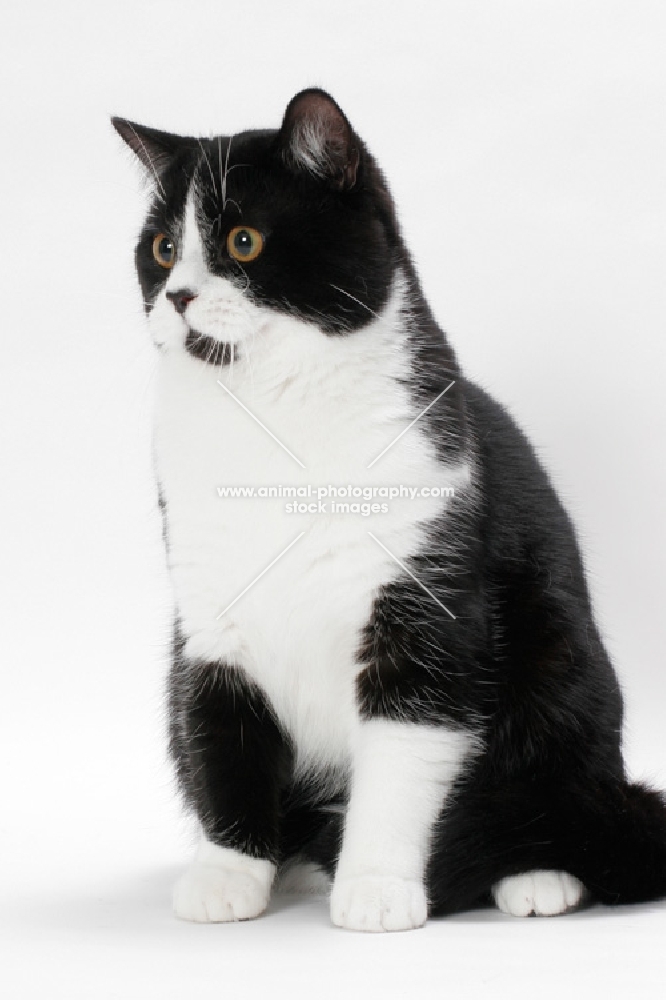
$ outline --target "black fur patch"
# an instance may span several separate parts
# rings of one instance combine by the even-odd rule
[[[214,366],[222,366],[229,365],[232,360],[237,361],[240,356],[236,345],[220,342],[211,337],[199,334],[191,329],[186,336],[185,347],[190,355]]]
[[[186,802],[200,819],[208,839],[221,846],[232,847],[254,857],[277,861],[280,854],[281,832],[280,821],[282,796],[291,778],[292,751],[289,742],[272,713],[262,692],[246,678],[242,671],[224,664],[193,662],[184,660],[182,639],[177,633],[169,689],[170,747]]]

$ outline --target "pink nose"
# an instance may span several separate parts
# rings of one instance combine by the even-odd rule
[[[189,303],[196,298],[196,293],[195,293],[189,289],[180,289],[175,291],[170,291],[166,293],[167,298],[171,301],[177,313],[182,315],[185,311]]]

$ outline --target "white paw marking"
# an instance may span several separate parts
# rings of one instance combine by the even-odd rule
[[[407,930],[422,926],[427,920],[427,900],[421,883],[390,876],[364,875],[335,881],[330,902],[331,919],[336,926],[348,929],[373,932]]]
[[[585,892],[584,885],[575,877],[565,872],[553,871],[534,871],[503,879],[493,887],[492,894],[497,907],[505,913],[515,916],[551,916],[563,913],[580,904]]]
[[[199,922],[225,922],[250,919],[262,913],[268,904],[271,889],[247,872],[231,870],[195,862],[184,872],[175,885],[173,897],[174,913],[181,919]]]

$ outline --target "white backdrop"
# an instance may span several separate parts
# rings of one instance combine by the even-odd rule
[[[507,404],[536,444],[578,525],[598,616],[627,694],[627,755],[632,773],[666,788],[665,545],[663,525],[666,346],[666,7],[658,0],[501,0],[357,2],[119,2],[102,6],[68,0],[17,5],[3,13],[0,61],[2,116],[2,403],[3,648],[0,735],[4,777],[0,823],[1,987],[7,997],[194,997],[201,993],[376,996],[551,996],[603,984],[608,997],[666,982],[664,904],[610,912],[598,908],[559,920],[517,921],[488,911],[432,923],[423,931],[382,939],[330,929],[324,901],[281,900],[262,921],[227,928],[178,924],[169,913],[170,882],[190,850],[165,758],[162,707],[170,606],[151,471],[149,418],[153,363],[133,273],[132,251],[145,203],[138,170],[107,121],[112,112],[174,131],[206,134],[277,125],[288,99],[303,86],[320,85],[332,92],[387,172],[426,292],[466,371]]]

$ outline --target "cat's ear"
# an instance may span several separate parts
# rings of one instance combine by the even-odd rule
[[[330,95],[319,89],[309,89],[301,92],[294,97],[287,107],[278,137],[278,141],[283,160],[290,169],[296,172],[304,171],[321,179],[339,190],[349,190],[356,184],[360,158],[359,143],[346,117]]]
[[[148,171],[159,184],[161,176],[172,161],[177,151],[183,144],[184,140],[180,137],[155,129],[145,127],[125,119],[117,117],[112,117],[111,122],[118,133],[136,155]]]

